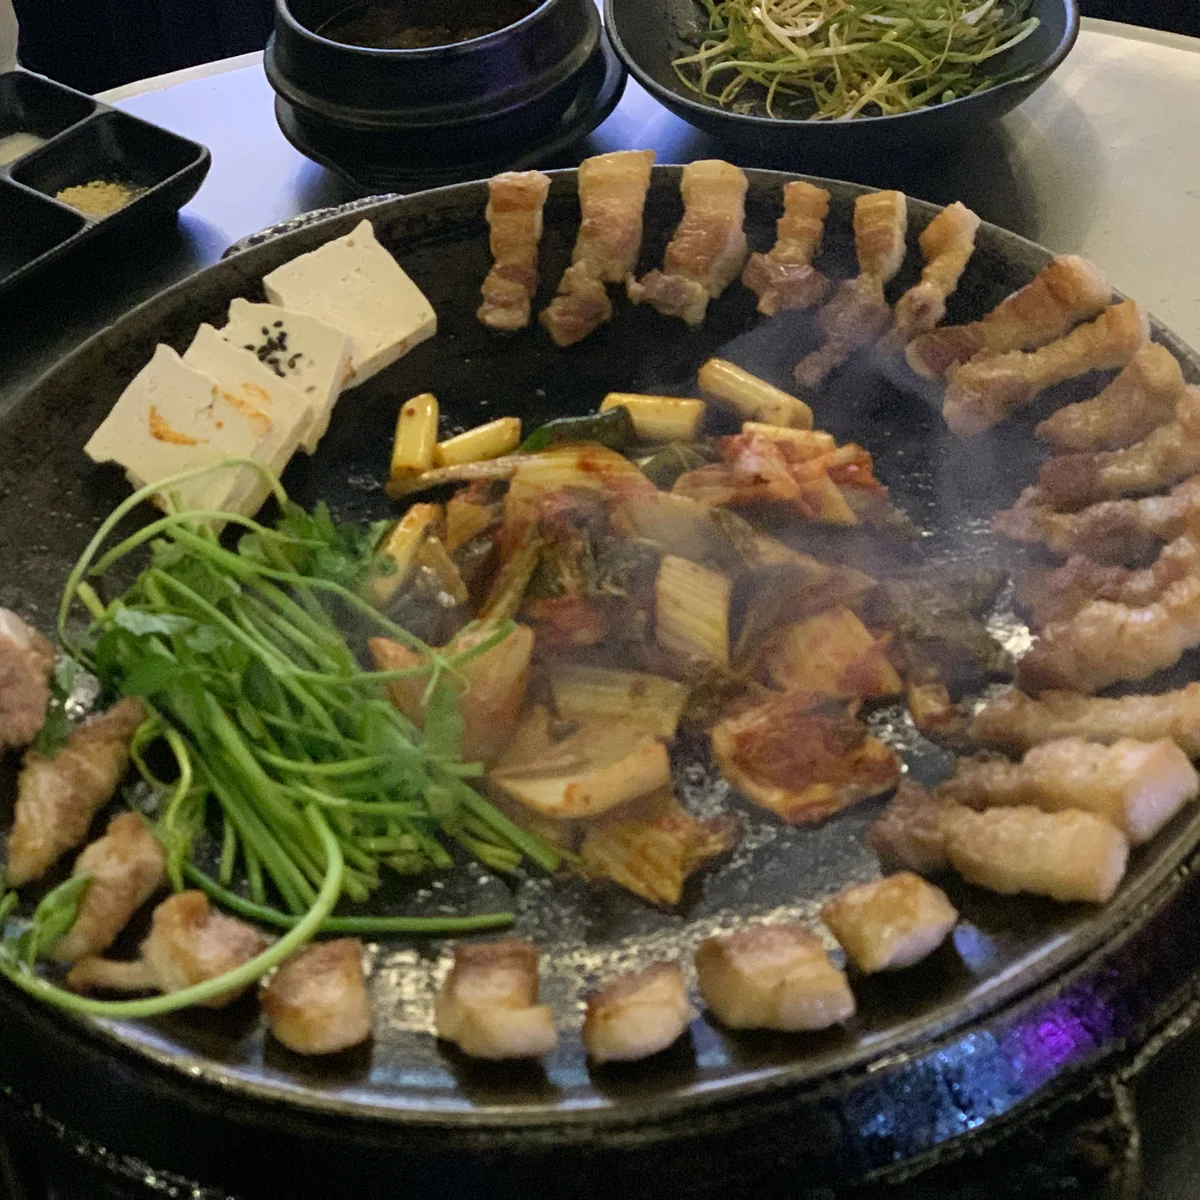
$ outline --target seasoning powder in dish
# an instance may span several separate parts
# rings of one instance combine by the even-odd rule
[[[42,145],[46,139],[29,132],[19,131],[0,137],[0,166],[7,165]]]
[[[144,187],[115,181],[95,180],[84,184],[67,187],[56,193],[55,198],[90,216],[101,217],[109,215],[123,208],[144,191]]]

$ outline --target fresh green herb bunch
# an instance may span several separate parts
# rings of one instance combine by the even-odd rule
[[[423,644],[374,608],[365,597],[373,572],[396,569],[375,554],[382,527],[337,524],[322,505],[312,514],[291,503],[276,478],[269,476],[282,513],[274,528],[222,512],[170,512],[103,551],[120,522],[142,502],[203,472],[198,468],[136,492],[104,521],[69,577],[59,609],[59,639],[72,658],[95,673],[107,691],[143,698],[149,715],[133,740],[132,759],[145,780],[164,796],[157,827],[174,887],[193,882],[227,908],[288,931],[271,948],[232,973],[174,994],[133,1001],[99,1001],[64,992],[33,972],[33,962],[71,926],[89,881],[82,876],[48,894],[30,922],[14,922],[15,896],[0,897],[0,973],[34,995],[74,1012],[135,1017],[171,1011],[254,981],[319,931],[453,934],[503,926],[514,918],[509,912],[454,918],[331,915],[339,901],[364,905],[388,868],[405,874],[453,866],[453,844],[494,869],[513,872],[526,857],[549,872],[559,865],[559,855],[494,809],[469,783],[483,768],[461,762],[460,667],[509,634],[504,623],[469,651],[447,656]],[[423,663],[410,671],[365,671],[343,631],[353,623],[358,634],[385,633],[420,653]],[[389,682],[418,675],[428,679],[421,729],[394,708],[386,697]],[[111,600],[102,598],[103,580],[116,564],[139,551],[150,559],[131,587]],[[215,822],[221,833],[215,878],[195,861],[200,835]],[[81,603],[91,618],[83,633],[73,633],[72,614]],[[176,764],[170,771],[153,766],[160,743]],[[223,526],[241,527],[236,546],[216,532]],[[252,460],[228,459],[207,470],[253,464]]]
[[[674,59],[675,70],[686,87],[735,111],[751,111],[759,101],[753,96],[757,84],[769,115],[821,119],[847,119],[867,113],[892,115],[951,100],[994,85],[1005,78],[1003,71],[990,74],[979,68],[1027,38],[1040,23],[1028,14],[1028,0],[707,0],[700,0],[708,16],[708,28],[698,51]]]

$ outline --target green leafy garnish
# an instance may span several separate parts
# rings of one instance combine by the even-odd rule
[[[761,105],[770,116],[821,119],[848,119],[863,115],[892,115],[959,98],[1015,76],[1012,69],[988,73],[979,69],[1032,34],[1040,22],[1029,14],[1028,0],[700,0],[708,21],[698,51],[676,58],[672,64],[685,87],[737,112],[752,112]]]

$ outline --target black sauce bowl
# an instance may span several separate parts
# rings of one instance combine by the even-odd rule
[[[972,94],[907,113],[838,121],[771,117],[763,111],[734,112],[689,90],[680,80],[671,62],[695,50],[706,21],[698,0],[605,0],[605,25],[612,44],[633,77],[658,101],[684,120],[745,153],[790,162],[799,170],[809,170],[813,163],[836,164],[850,159],[933,149],[967,139],[984,124],[1000,118],[1031,95],[1063,61],[1077,39],[1080,20],[1077,0],[1033,0],[1029,12],[1041,22],[1033,34],[989,63],[990,71],[1008,76],[1006,81]]]
[[[523,17],[497,31],[463,41],[415,49],[383,49],[344,44],[316,32],[349,6],[348,0],[275,0],[275,31],[264,54],[267,77],[286,109],[292,138],[297,128],[323,159],[349,158],[356,164],[394,165],[405,162],[424,169],[485,158],[501,147],[521,148],[551,135],[580,90],[581,80],[600,54],[600,18],[593,0],[544,0]],[[400,0],[414,10],[414,24],[439,24],[447,6],[440,0]]]

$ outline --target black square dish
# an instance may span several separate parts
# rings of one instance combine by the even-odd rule
[[[177,212],[194,195],[208,171],[211,156],[205,147],[104,105],[87,96],[36,75],[20,70],[0,75],[0,138],[31,135],[7,161],[0,161],[0,294],[86,240],[105,231]],[[112,195],[119,189],[124,192],[117,207]]]
[[[86,222],[81,215],[32,195],[4,181],[0,181],[0,252],[0,280],[22,270],[43,256],[55,250],[83,230]]]

